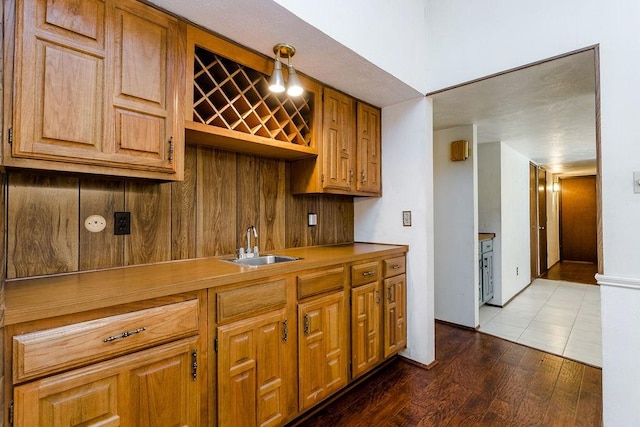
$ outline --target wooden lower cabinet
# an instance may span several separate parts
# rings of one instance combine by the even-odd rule
[[[310,408],[347,384],[347,360],[348,354],[346,337],[345,306],[344,292],[340,291],[306,301],[298,303],[299,383],[299,408],[301,412]]]
[[[351,336],[352,370],[351,377],[355,378],[366,372],[381,361],[380,341],[381,319],[381,307],[380,284],[379,280],[374,282],[351,289]]]
[[[401,274],[384,280],[384,296],[385,300],[384,307],[384,359],[406,347],[406,274]]]
[[[27,427],[38,426],[136,426],[140,427],[165,426],[200,426],[199,411],[200,393],[197,366],[198,337],[192,337],[125,356],[17,386],[14,390],[14,425]]]
[[[289,415],[287,408],[290,381],[288,377],[286,367],[289,357],[288,321],[286,317],[286,310],[282,308],[265,314],[237,321],[227,325],[218,327],[218,426],[275,426],[283,424]]]

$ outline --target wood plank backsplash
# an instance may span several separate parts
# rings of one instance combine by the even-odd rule
[[[16,278],[202,257],[233,254],[237,247],[246,246],[245,231],[249,225],[256,225],[259,232],[259,245],[262,252],[286,248],[348,242],[352,242],[354,234],[353,198],[349,196],[316,195],[310,196],[292,196],[289,188],[290,172],[286,161],[228,152],[206,147],[187,146],[185,154],[185,181],[167,183],[21,171],[10,171],[6,176],[7,208],[7,278]],[[115,236],[113,232],[113,214],[117,211],[131,211],[131,235]],[[106,231],[99,233],[89,233],[84,227],[84,220],[91,214],[101,214],[107,221]],[[307,212],[317,212],[319,221],[316,227],[307,227]]]

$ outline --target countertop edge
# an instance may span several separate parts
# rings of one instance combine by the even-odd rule
[[[178,294],[231,285],[238,283],[346,263],[374,257],[384,257],[404,253],[409,250],[408,245],[398,245],[371,243],[354,243],[350,244],[296,248],[265,252],[302,257],[300,261],[260,267],[242,267],[219,260],[225,257],[212,257],[76,273],[45,277],[8,280],[5,286],[5,301],[4,324],[8,325],[77,313]],[[111,283],[107,288],[103,282]]]

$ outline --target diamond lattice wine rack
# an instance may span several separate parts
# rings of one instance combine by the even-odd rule
[[[306,91],[301,97],[289,97],[285,94],[275,94],[269,91],[268,84],[269,76],[196,45],[194,59],[193,96],[193,125],[188,127],[202,129],[202,124],[210,128],[210,133],[224,137],[224,148],[240,151],[255,151],[256,153],[291,158],[307,157],[316,153],[312,143],[313,135],[314,105],[316,95],[314,91]],[[269,147],[261,146],[256,151],[246,147],[248,142],[268,144],[276,151],[269,152]]]

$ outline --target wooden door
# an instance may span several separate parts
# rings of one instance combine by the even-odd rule
[[[402,274],[384,280],[384,296],[385,300],[384,315],[384,359],[406,347],[406,275]]]
[[[539,265],[538,224],[538,189],[537,166],[530,162],[529,192],[530,228],[530,277],[532,281],[539,276]]]
[[[357,157],[357,181],[356,189],[359,191],[380,194],[381,190],[381,119],[380,110],[376,108],[358,101],[357,108],[357,145],[356,149]]]
[[[347,360],[344,308],[344,292],[338,292],[299,304],[298,312],[299,336],[299,401],[300,411],[308,409],[335,391],[347,384]]]
[[[264,426],[281,425],[287,416],[287,388],[286,365],[287,361],[285,348],[287,344],[285,340],[286,317],[285,308],[273,312],[232,323],[218,328],[218,426]]]
[[[137,1],[121,0],[108,9],[110,26],[113,35],[109,61],[113,68],[112,77],[113,88],[111,108],[106,118],[108,139],[113,146],[108,150],[116,155],[113,160],[126,162],[141,168],[171,172],[175,171],[178,157],[182,158],[183,132],[178,122],[183,116],[175,110],[183,107],[183,102],[175,102],[181,93],[179,72],[184,72],[185,39],[178,20]]]
[[[14,425],[23,427],[72,426],[156,426],[161,425],[200,426],[199,413],[200,392],[198,372],[193,369],[193,353],[198,347],[198,337],[193,337],[122,357],[17,386],[14,390]]]
[[[560,180],[560,225],[561,259],[565,261],[577,261],[597,263],[597,213],[596,176],[585,176],[581,177],[565,178]]]
[[[16,3],[15,97],[14,132],[12,155],[16,157],[47,159],[66,158],[78,162],[85,162],[102,157],[104,136],[103,131],[103,116],[105,97],[105,3],[99,0],[88,0],[84,2],[65,0],[53,2],[42,0],[23,0]]]
[[[538,219],[538,267],[539,275],[543,274],[548,270],[547,261],[548,256],[547,245],[547,186],[546,171],[542,169],[538,169]]]
[[[120,403],[127,411],[127,421],[121,425],[134,425],[138,427],[173,426],[199,426],[199,416],[200,389],[198,385],[198,357],[197,338],[193,338],[181,345],[168,349],[152,349],[142,352],[130,366],[126,373],[127,383],[127,394],[122,393]]]
[[[351,298],[352,304],[351,311],[351,338],[352,360],[352,379],[366,372],[378,363],[381,357],[380,346],[380,321],[381,307],[380,286],[378,281],[372,283],[356,287],[351,290]]]
[[[330,189],[351,191],[354,177],[355,149],[355,106],[353,98],[325,87],[324,94],[322,160],[323,189]]]

